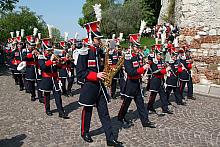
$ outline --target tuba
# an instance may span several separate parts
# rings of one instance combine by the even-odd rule
[[[117,63],[115,67],[112,68],[108,63],[109,61],[109,48],[106,46],[105,45],[106,50],[105,63],[103,72],[107,73],[106,74],[106,76],[104,80],[103,81],[104,85],[109,88],[111,87],[113,77],[116,75],[123,65],[124,63],[124,57],[122,56]]]

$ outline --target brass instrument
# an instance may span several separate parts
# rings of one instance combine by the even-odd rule
[[[112,68],[108,63],[109,61],[109,47],[108,49],[105,45],[106,50],[105,61],[104,70],[102,71],[106,73],[106,76],[104,80],[103,81],[104,85],[107,87],[111,87],[113,77],[114,77],[121,68],[123,66],[124,62],[124,57],[122,56],[117,63],[115,67]]]

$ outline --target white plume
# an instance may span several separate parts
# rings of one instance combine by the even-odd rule
[[[38,33],[38,38],[41,39],[41,33]]]
[[[14,32],[10,32],[11,38],[15,37],[14,36]]]
[[[20,31],[16,31],[16,37],[19,37],[20,35]]]
[[[75,37],[73,38],[78,39],[79,34],[76,32],[75,35]]]
[[[68,32],[64,32],[64,41],[68,42],[66,41],[68,41],[68,37],[69,33]]]
[[[34,36],[36,36],[38,31],[38,29],[36,28],[34,28],[33,33]]]
[[[21,37],[24,37],[24,31],[26,30],[22,29],[21,30]]]
[[[141,20],[141,24],[139,34],[141,35],[143,33],[144,29],[146,26],[146,22],[143,20]]]
[[[52,25],[48,25],[50,24],[47,25],[49,34],[49,38],[52,38],[53,37],[52,32]]]
[[[123,33],[120,33],[119,38],[121,41],[123,38]]]
[[[112,39],[115,39],[116,34],[113,34],[112,37]]]
[[[101,11],[102,11],[100,7],[101,7],[101,4],[95,4],[93,7],[96,15],[97,21],[101,21],[102,17],[101,15]]]

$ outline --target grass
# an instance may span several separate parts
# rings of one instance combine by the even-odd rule
[[[142,47],[146,46],[150,48],[151,46],[155,44],[155,39],[150,37],[146,38],[141,38],[141,47]],[[124,41],[120,43],[121,47],[126,48],[128,48],[130,43],[129,44],[129,40],[125,40],[127,41]]]

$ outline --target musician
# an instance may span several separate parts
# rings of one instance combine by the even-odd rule
[[[17,66],[22,62],[23,57],[22,56],[24,55],[22,55],[20,43],[17,42],[16,38],[15,38],[12,45],[12,51],[10,60],[11,62],[11,67],[14,75],[15,83],[18,84],[19,84],[20,90],[21,91],[25,90],[24,89],[24,85],[22,77],[22,73],[21,72],[17,70]]]
[[[116,48],[116,43],[114,40],[110,42],[109,58],[109,59],[108,63],[111,68],[115,68],[119,60],[122,56],[123,55],[119,52],[118,51]],[[121,79],[120,81],[121,77],[120,77],[121,75],[121,71],[122,70],[118,71],[114,77],[113,76],[112,83],[110,91],[111,89],[111,97],[114,99],[116,99],[115,92],[116,94],[117,83],[118,79],[119,81],[120,86],[121,84]],[[113,42],[115,43],[112,43]]]
[[[172,111],[169,110],[168,106],[168,102],[167,100],[165,91],[164,86],[164,76],[170,68],[169,66],[167,67],[165,67],[163,62],[162,59],[161,55],[162,53],[161,49],[161,45],[156,45],[155,52],[155,59],[154,57],[153,62],[150,63],[150,65],[152,72],[152,76],[150,82],[150,91],[151,93],[149,97],[148,106],[147,105],[148,110],[154,113],[157,113],[153,106],[154,105],[157,94],[158,93],[159,93],[161,102],[162,102],[162,109],[163,113],[173,114]]]
[[[61,93],[61,89],[58,83],[58,68],[61,68],[60,64],[57,60],[56,56],[53,54],[53,50],[49,40],[48,39],[44,39],[42,42],[45,47],[45,52],[44,56],[39,56],[39,60],[38,62],[40,66],[40,68],[42,72],[42,81],[40,82],[39,89],[40,90],[44,93],[44,101],[46,114],[49,116],[51,116],[53,115],[51,111],[50,110],[50,95],[51,91],[53,91],[53,95],[55,99],[56,106],[59,113],[59,117],[66,119],[68,119],[69,118],[65,112],[64,111],[62,104]]]
[[[148,79],[147,77],[147,83],[146,90],[149,91],[150,89],[150,82],[152,74],[152,70],[150,66],[147,71],[147,75]],[[154,54],[150,53],[147,58],[148,59],[146,59],[148,64],[151,65],[153,61],[154,57]]]
[[[182,96],[183,96],[183,92],[186,85],[187,84],[188,89],[187,94],[187,98],[190,99],[194,100],[197,98],[193,97],[193,86],[191,74],[192,65],[193,63],[191,55],[190,57],[190,52],[189,47],[188,49],[185,45],[184,48],[180,49],[180,59],[179,59],[183,66],[185,70],[181,73],[180,73],[179,77],[180,83],[180,91]]]
[[[175,47],[174,49],[173,47],[171,55],[171,59],[168,64],[169,64],[170,68],[171,67],[167,74],[166,85],[167,83],[166,91],[168,103],[170,103],[169,100],[170,95],[173,90],[176,99],[176,103],[179,105],[185,105],[185,102],[183,102],[183,98],[181,94],[180,95],[179,83],[179,79],[178,77],[181,72],[183,72],[184,68],[184,66],[183,68],[179,62],[178,63],[177,56],[178,55],[176,51],[175,52]]]
[[[104,85],[101,81],[105,79],[105,74],[102,70],[100,61],[102,61],[103,55],[102,51],[99,46],[101,42],[100,38],[102,37],[99,31],[99,21],[92,22],[85,25],[91,42],[93,43],[87,48],[81,49],[78,60],[76,68],[77,74],[77,78],[84,83],[82,86],[80,93],[79,102],[80,105],[84,106],[82,111],[81,130],[81,137],[87,142],[91,143],[93,141],[89,132],[90,128],[90,124],[91,120],[93,107],[95,106],[97,109],[101,123],[105,133],[108,146],[122,146],[122,143],[117,141],[113,135],[112,125],[108,110],[107,104],[109,101],[107,92]]]
[[[142,92],[141,80],[142,76],[141,76],[149,67],[149,65],[147,64],[143,65],[143,63],[138,55],[139,47],[140,49],[140,44],[139,44],[136,39],[133,43],[133,53],[130,55],[126,55],[124,64],[125,70],[127,74],[127,78],[125,88],[125,92],[124,99],[119,112],[118,115],[118,120],[124,125],[130,126],[132,125],[130,121],[125,119],[125,116],[131,103],[132,99],[135,101],[137,108],[141,121],[143,127],[146,127],[155,128],[155,125],[151,122],[149,120],[148,116],[148,112],[144,105],[144,102]],[[129,36],[134,38],[133,39],[133,40],[138,37],[132,37],[138,35],[136,34],[134,34]]]
[[[59,74],[59,79],[61,80],[62,86],[61,85],[62,89],[62,95],[68,96],[67,92],[66,83],[68,77],[69,67],[69,63],[67,61],[67,56],[66,58],[67,52],[64,50],[63,50],[60,56],[60,57],[62,61],[61,66],[61,70],[60,68],[58,72]],[[66,42],[62,41],[61,40],[60,44],[65,50],[67,47]]]
[[[35,90],[36,92],[35,85],[36,84],[38,83],[37,80],[40,80],[40,74],[38,62],[38,57],[40,54],[35,47],[36,47],[36,44],[33,37],[29,36],[28,38],[27,36],[28,45],[28,49],[27,54],[24,58],[23,61],[26,61],[26,71],[25,80],[27,81],[28,89],[26,89],[30,92],[31,96],[31,101],[35,101],[36,99],[36,95]],[[38,94],[39,102],[43,103],[42,97],[42,93],[38,90]]]
[[[73,52],[77,49],[75,48],[80,49],[82,48],[82,42],[77,42],[76,44],[72,44],[71,47],[72,48],[67,51],[66,49],[67,54],[67,58],[69,66],[68,71],[68,75],[67,82],[68,80],[67,89],[67,93],[68,95],[72,95],[72,91],[71,90],[75,81],[75,73],[76,65],[74,64],[75,60],[73,58]]]

